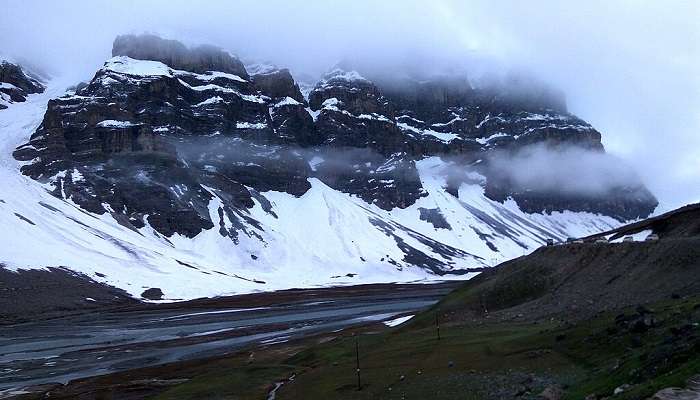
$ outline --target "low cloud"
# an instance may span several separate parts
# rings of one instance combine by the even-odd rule
[[[479,77],[484,71],[526,69],[566,93],[569,110],[586,120],[603,134],[603,145],[631,165],[667,209],[700,199],[700,60],[700,2],[684,0],[652,2],[594,0],[574,3],[555,0],[543,0],[535,3],[516,0],[493,1],[417,0],[331,2],[323,1],[210,1],[204,4],[180,0],[126,0],[95,3],[87,0],[66,2],[31,0],[4,0],[0,16],[0,53],[28,60],[54,74],[70,74],[74,82],[89,79],[110,54],[113,39],[119,34],[151,32],[182,41],[187,45],[208,44],[219,46],[249,60],[270,61],[291,69],[297,77],[304,73],[315,77],[342,59],[361,60],[380,69],[406,65],[423,74],[468,70],[470,77]]]
[[[602,152],[583,149],[579,147],[558,147],[554,148],[543,145],[531,145],[514,152],[494,152],[488,159],[487,175],[500,180],[507,180],[524,189],[542,192],[550,192],[598,197],[620,188],[635,188],[641,184],[641,180],[631,167],[622,160],[614,156]]]

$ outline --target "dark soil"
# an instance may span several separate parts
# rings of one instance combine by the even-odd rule
[[[446,314],[447,318],[459,320],[486,317],[504,319],[536,320],[546,318],[556,318],[574,321],[592,317],[601,312],[700,293],[700,236],[661,239],[657,241],[624,243],[586,243],[544,247],[529,255],[505,263],[476,277],[457,290],[436,307]]]
[[[24,322],[32,320],[59,317],[74,313],[94,310],[109,307],[128,305],[138,303],[122,290],[96,282],[88,277],[62,268],[53,268],[11,271],[0,264],[0,325]]]

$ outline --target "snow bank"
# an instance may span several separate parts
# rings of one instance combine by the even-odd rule
[[[406,123],[397,123],[397,126],[401,129],[405,131],[409,131],[420,135],[427,136],[431,136],[440,140],[444,142],[449,142],[459,137],[458,135],[451,133],[447,133],[439,132],[429,129],[420,129],[412,126]]]
[[[131,121],[108,120],[104,120],[96,124],[97,127],[108,128],[127,128],[140,125],[141,124],[131,122]]]
[[[159,76],[173,76],[173,70],[166,65],[158,61],[138,60],[123,56],[118,56],[110,59],[105,62],[103,69],[123,74],[140,77]]]
[[[288,96],[283,99],[274,105],[274,107],[281,107],[291,105],[303,105],[300,102]]]
[[[394,319],[383,321],[383,322],[386,326],[393,327],[397,326],[409,320],[415,316],[413,315],[409,315],[407,316],[399,317]]]
[[[321,82],[322,85],[327,82],[332,80],[353,81],[367,81],[367,79],[365,78],[356,71],[346,71],[340,68],[336,68],[325,74]]]
[[[205,80],[213,80],[219,78],[229,79],[230,80],[240,82],[248,82],[248,81],[235,74],[221,72],[219,71],[209,71],[205,74],[194,74],[198,79]]]
[[[267,124],[263,123],[258,123],[242,122],[238,122],[236,125],[237,129],[263,129],[267,127]]]

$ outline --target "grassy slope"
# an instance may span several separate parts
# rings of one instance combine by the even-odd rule
[[[263,398],[270,383],[296,374],[294,381],[285,384],[278,393],[277,399],[467,399],[536,398],[547,386],[558,385],[565,388],[566,398],[583,400],[588,394],[609,395],[622,384],[633,384],[632,389],[615,397],[621,399],[644,399],[664,387],[682,385],[689,376],[700,372],[700,330],[700,281],[698,275],[700,248],[697,237],[679,237],[648,243],[626,243],[614,245],[587,243],[541,249],[529,256],[511,261],[468,282],[431,309],[417,316],[404,327],[387,330],[373,327],[374,332],[360,335],[362,390],[358,392],[355,370],[355,339],[344,333],[330,341],[306,347],[290,356],[279,356],[255,371],[248,366],[202,376],[172,389],[158,398]],[[639,303],[651,308],[657,323],[643,333],[614,320],[623,311],[633,320],[643,318],[634,311]],[[441,340],[436,337],[435,314],[441,318]],[[216,397],[212,393],[230,393],[231,397]]]
[[[356,389],[354,338],[344,338],[302,352],[286,361],[304,372],[280,391],[278,399],[400,399],[509,398],[520,392],[523,398],[535,398],[545,387],[556,383],[566,387],[567,398],[581,399],[590,394],[611,394],[616,387],[625,384],[635,384],[632,390],[615,398],[626,399],[644,398],[665,387],[683,384],[688,377],[700,371],[698,327],[691,325],[693,332],[677,335],[670,333],[691,322],[699,321],[699,298],[656,303],[655,315],[659,325],[643,333],[635,333],[616,324],[612,313],[570,326],[559,326],[552,323],[484,323],[480,325],[450,324],[441,326],[441,340],[436,339],[435,327],[416,328],[410,325],[397,331],[383,334],[361,336],[362,392]]]
[[[580,399],[590,394],[610,395],[619,385],[634,384],[633,389],[617,398],[643,398],[666,386],[682,384],[689,375],[700,372],[697,336],[699,284],[697,277],[700,246],[695,238],[678,238],[649,243],[632,243],[605,245],[589,243],[542,249],[527,257],[512,261],[495,270],[486,272],[456,290],[432,309],[418,316],[405,327],[379,333],[360,335],[363,390],[356,391],[354,339],[346,337],[310,347],[291,357],[275,361],[287,368],[275,381],[293,372],[298,376],[279,391],[278,399],[374,399],[430,398],[437,399],[468,398],[503,398],[521,394],[520,398],[535,398],[545,387],[557,384],[566,387],[567,398]],[[619,310],[643,304],[656,309],[654,316],[659,325],[642,334],[615,323]],[[436,339],[435,319],[437,313],[442,321],[440,341]],[[682,295],[685,300],[671,300],[671,294]],[[673,334],[688,324],[682,334]]]
[[[527,256],[507,262],[495,269],[484,272],[453,292],[438,305],[448,319],[466,321],[484,316],[485,310],[502,318],[510,319],[521,314],[528,319],[578,319],[589,318],[602,311],[607,311],[648,302],[660,301],[674,294],[686,296],[700,294],[700,238],[696,237],[667,239],[656,242],[612,244],[600,244],[590,243],[542,248]]]

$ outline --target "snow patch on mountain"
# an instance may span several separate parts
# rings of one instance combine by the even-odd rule
[[[275,108],[280,107],[291,105],[303,105],[300,102],[288,96],[278,102],[274,105]]]
[[[334,81],[342,81],[346,82],[361,81],[369,82],[368,80],[356,71],[347,71],[340,68],[336,68],[323,75],[321,82],[317,85],[320,87],[327,87],[332,86]]]
[[[141,77],[154,76],[173,76],[173,70],[166,65],[158,61],[140,60],[133,59],[125,56],[116,56],[106,61],[104,65],[103,69],[115,72],[120,74],[124,74]]]
[[[127,128],[140,125],[141,124],[136,124],[130,121],[108,120],[104,120],[96,124],[98,127],[109,128]]]
[[[430,129],[420,129],[412,126],[406,123],[400,123],[395,124],[402,130],[407,131],[417,134],[427,136],[431,136],[445,142],[449,142],[459,137],[458,135],[451,133],[438,132]]]

